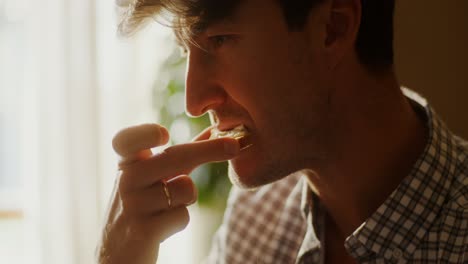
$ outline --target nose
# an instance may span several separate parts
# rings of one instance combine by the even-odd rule
[[[185,83],[186,87],[186,111],[187,115],[194,117],[202,115],[210,109],[214,109],[225,102],[227,96],[222,84],[222,69],[216,69],[218,68],[215,61],[204,51],[198,48],[193,48],[188,54],[187,60],[186,77]]]

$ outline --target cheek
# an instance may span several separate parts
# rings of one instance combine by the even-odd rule
[[[320,81],[321,70],[316,55],[312,54],[305,55],[297,49],[284,45],[263,49],[259,47],[252,49],[247,49],[233,53],[220,68],[224,81],[224,85],[227,93],[247,111],[260,133],[271,139],[275,138],[280,134],[292,134],[317,120],[316,115],[320,115],[320,105],[327,99]]]
[[[272,70],[266,65],[256,60],[242,57],[226,65],[222,68],[223,82],[223,87],[232,99],[248,111],[252,116],[257,116],[261,113],[269,110],[270,106],[278,103],[279,94],[272,91],[278,89],[272,85],[277,81],[273,78],[279,74],[272,74]]]

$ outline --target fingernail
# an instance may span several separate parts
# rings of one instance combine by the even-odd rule
[[[234,155],[238,153],[240,148],[238,141],[233,139],[234,140],[225,141],[224,143],[224,147],[225,153],[230,155]]]

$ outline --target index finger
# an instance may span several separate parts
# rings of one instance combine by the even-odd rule
[[[200,165],[210,162],[216,162],[228,160],[234,158],[240,151],[240,146],[238,140],[231,138],[219,138],[221,139],[205,140],[196,142],[177,145],[168,148],[161,153],[155,155],[149,159],[143,160],[137,163],[132,164],[124,169],[131,175],[131,179],[126,183],[131,184],[130,188],[136,188],[149,186],[163,179],[180,175],[187,174]]]

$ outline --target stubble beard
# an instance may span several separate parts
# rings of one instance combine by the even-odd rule
[[[270,138],[282,139],[289,138],[289,142],[270,141],[264,144],[270,147],[261,151],[261,157],[256,157],[256,163],[248,170],[242,170],[239,167],[239,172],[248,171],[249,175],[239,175],[234,166],[229,161],[228,174],[230,179],[233,184],[244,189],[253,190],[265,185],[275,182],[304,169],[315,169],[326,160],[324,137],[326,137],[323,130],[322,132],[318,125],[313,128],[309,127],[308,132],[303,129],[298,128],[287,131],[283,128],[283,135],[269,135]],[[272,146],[279,146],[276,148],[270,148]],[[271,131],[282,131],[277,129]],[[320,122],[321,126],[324,123]]]
[[[312,164],[317,163],[324,157],[320,156],[314,156],[317,154],[312,151],[308,151],[305,153],[311,155],[302,155],[304,154],[300,148],[297,146],[289,148],[289,151],[275,151],[267,152],[272,154],[258,159],[254,166],[254,169],[248,170],[250,175],[239,175],[234,166],[229,161],[228,170],[228,175],[232,183],[237,186],[247,190],[254,190],[265,185],[275,182],[304,169],[313,169],[314,166],[308,166],[305,164]]]

